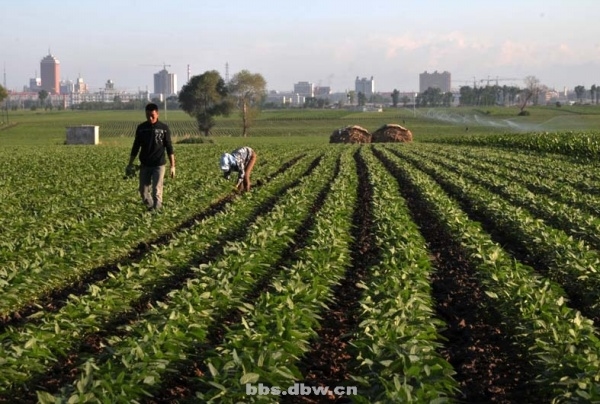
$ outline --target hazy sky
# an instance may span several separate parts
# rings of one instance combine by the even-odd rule
[[[523,78],[532,75],[548,86],[561,90],[565,87],[600,85],[600,0],[293,0],[0,0],[0,60],[8,89],[20,91],[39,72],[41,59],[50,51],[61,63],[61,80],[82,77],[94,91],[113,79],[117,90],[153,90],[153,75],[166,63],[168,72],[177,74],[178,88],[187,82],[189,64],[192,76],[217,69],[225,79],[227,63],[229,78],[242,69],[263,75],[269,90],[291,91],[295,82],[306,81],[331,88],[335,92],[353,90],[356,77],[374,77],[377,92],[418,90],[420,72],[451,72],[453,87],[484,82],[523,86]]]

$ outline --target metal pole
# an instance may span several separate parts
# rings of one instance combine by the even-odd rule
[[[413,106],[413,117],[416,117],[416,101],[417,93],[414,93]]]

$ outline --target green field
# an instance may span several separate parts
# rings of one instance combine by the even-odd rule
[[[530,107],[531,116],[518,117],[516,109],[387,110],[383,112],[266,110],[250,129],[250,137],[240,138],[239,117],[219,118],[212,137],[201,137],[190,118],[179,111],[162,112],[174,133],[178,177],[165,179],[164,211],[149,214],[139,200],[136,180],[123,178],[136,124],[143,120],[143,112],[12,111],[0,128],[4,171],[0,178],[0,371],[0,402],[78,403],[251,402],[309,403],[322,402],[384,403],[399,402],[505,402],[584,403],[600,401],[600,274],[600,107]],[[329,135],[338,128],[357,124],[371,131],[387,123],[403,124],[414,133],[412,144],[329,145]],[[219,173],[219,154],[241,145],[250,145],[259,153],[251,192],[239,195]],[[99,125],[100,146],[65,145],[66,126]]]
[[[413,132],[416,141],[443,135],[452,135],[524,132],[593,131],[600,127],[600,108],[593,106],[570,106],[561,108],[551,107],[529,108],[531,115],[519,117],[517,108],[460,109],[462,108],[415,110],[402,108],[396,109],[387,109],[382,112],[364,112],[344,110],[294,110],[264,111],[249,130],[250,137],[315,136],[326,143],[330,134],[338,128],[350,125],[359,125],[372,132],[384,124],[394,123],[407,127]],[[4,114],[0,126],[0,140],[6,145],[27,144],[31,145],[60,144],[64,143],[66,126],[99,125],[101,143],[106,144],[120,143],[120,139],[132,136],[136,125],[145,119],[142,111],[9,111],[8,118]],[[163,111],[160,118],[170,124],[174,135],[179,137],[200,136],[193,119],[181,111]],[[213,132],[216,138],[240,136],[241,132],[241,118],[234,114],[228,117],[219,117]]]

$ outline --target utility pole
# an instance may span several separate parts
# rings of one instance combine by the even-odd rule
[[[6,79],[6,67],[4,62],[3,75],[3,86],[6,92],[7,92],[7,96],[5,101],[6,117],[6,122],[8,125],[9,121],[9,106],[10,92],[8,91]]]
[[[416,98],[418,94],[418,93],[415,92],[414,94],[413,105],[413,117],[416,117]]]

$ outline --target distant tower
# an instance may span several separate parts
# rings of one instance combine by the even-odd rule
[[[440,89],[442,93],[446,93],[451,91],[451,74],[446,71],[439,73],[437,70],[432,73],[424,72],[419,75],[419,92],[423,93],[429,88],[436,88]]]
[[[226,62],[225,69],[226,69],[225,72],[225,82],[228,83],[229,83],[229,67],[228,62]]]
[[[60,88],[59,84],[60,76],[60,62],[50,53],[42,59],[40,64],[40,68],[41,86],[42,90],[46,90],[50,94],[60,94]]]
[[[359,79],[357,75],[355,82],[355,90],[356,94],[361,93],[368,99],[375,94],[375,83],[372,75],[370,79],[364,78]]]
[[[164,67],[164,69],[155,74],[154,75],[154,94],[163,94],[166,98],[176,93],[177,85],[177,81],[176,74],[170,73]]]
[[[189,82],[191,77],[191,69],[189,63],[187,66],[187,82]]]

